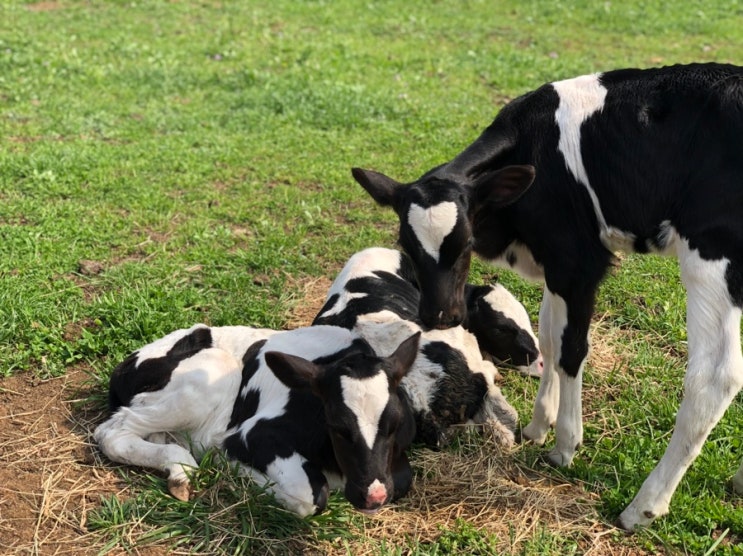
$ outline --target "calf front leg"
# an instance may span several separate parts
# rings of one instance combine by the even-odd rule
[[[327,505],[329,494],[329,487],[327,479],[320,468],[296,452],[287,458],[277,457],[266,466],[265,470],[259,470],[244,464],[241,470],[243,474],[249,475],[260,484],[266,487],[266,491],[273,495],[282,506],[301,517],[317,514],[323,511]]]
[[[545,288],[539,315],[539,341],[544,361],[544,367],[533,409],[532,421],[523,429],[523,435],[528,439],[539,445],[544,444],[549,429],[555,424],[558,412],[559,394],[559,381],[557,373],[555,357],[555,342],[557,341],[557,349],[559,354],[559,334],[555,339],[553,330],[558,330],[560,335],[565,324],[564,318],[560,321],[559,315],[553,315],[555,303],[559,303],[552,292]]]
[[[551,462],[559,466],[569,466],[582,441],[583,436],[582,413],[582,379],[583,369],[588,352],[588,333],[593,304],[593,294],[584,296],[572,295],[566,299],[546,288],[540,315],[540,342],[545,360],[545,367],[535,403],[532,422],[524,429],[524,435],[539,444],[544,443],[549,426],[555,425],[555,446],[548,455]]]
[[[395,501],[401,498],[407,494],[412,485],[413,479],[413,471],[406,454],[403,452],[395,458],[392,464],[392,474],[394,490],[392,501]]]
[[[164,444],[149,442],[143,438],[146,434],[135,432],[131,428],[137,428],[141,423],[133,426],[131,421],[139,421],[137,415],[124,407],[95,429],[94,437],[102,452],[111,460],[119,463],[157,469],[168,474],[168,490],[177,500],[188,501],[192,490],[188,476],[189,472],[199,466],[190,452],[178,444]]]

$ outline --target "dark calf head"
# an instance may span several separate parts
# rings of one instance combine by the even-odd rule
[[[290,388],[308,388],[322,401],[336,460],[346,481],[345,496],[358,510],[374,512],[385,503],[406,493],[395,493],[393,476],[395,459],[412,442],[414,431],[408,427],[413,418],[398,391],[399,383],[410,369],[418,353],[420,332],[400,344],[393,354],[385,358],[357,352],[326,364],[317,364],[302,358],[277,352],[266,352],[266,362],[278,378]]]
[[[468,275],[473,243],[473,221],[476,213],[486,202],[491,209],[508,205],[516,200],[534,180],[534,168],[530,166],[508,166],[502,169],[484,173],[474,181],[445,174],[443,170],[433,170],[415,182],[408,184],[402,184],[380,173],[354,168],[352,172],[355,179],[379,204],[393,207],[400,220],[399,243],[413,262],[421,294],[419,315],[423,323],[430,328],[445,328],[460,324],[466,314],[464,287]]]
[[[539,348],[538,340],[532,330],[528,314],[522,304],[505,288],[501,284],[477,286],[467,284],[465,291],[467,316],[464,327],[474,334],[483,353],[489,354],[497,363],[512,366],[529,375],[540,376],[543,366],[543,361]]]

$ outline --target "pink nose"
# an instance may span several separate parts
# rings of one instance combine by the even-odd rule
[[[387,497],[387,492],[385,486],[376,479],[369,488],[366,498],[366,503],[367,507],[376,507],[382,505],[386,501]]]

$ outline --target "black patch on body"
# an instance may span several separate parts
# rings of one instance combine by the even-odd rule
[[[743,257],[733,260],[731,260],[727,268],[725,277],[727,284],[730,296],[735,306],[739,308],[743,308]]]
[[[249,389],[244,396],[239,395],[245,385],[246,386],[258,370],[260,365],[260,352],[267,340],[263,339],[255,342],[248,348],[242,358],[243,365],[241,383],[240,388],[236,397],[228,427],[231,428],[254,416],[259,404],[260,398],[260,392],[255,389]]]
[[[362,297],[351,299],[343,310],[339,313],[323,317],[321,315],[332,308],[337,302],[338,298],[337,294],[332,296],[328,300],[313,321],[312,325],[332,325],[350,329],[354,327],[360,315],[374,313],[386,310],[390,311],[404,320],[417,321],[418,304],[420,296],[418,291],[413,284],[400,276],[384,271],[373,271],[374,277],[367,276],[351,279],[344,285],[344,289],[350,293],[356,294],[360,293],[367,294]]]
[[[164,356],[144,360],[137,366],[138,351],[131,354],[113,370],[110,378],[109,391],[109,408],[113,412],[122,406],[128,406],[136,395],[143,392],[152,392],[160,390],[167,385],[173,372],[180,362],[194,355],[198,352],[214,346],[210,328],[198,328],[178,340]]]
[[[328,482],[321,469],[320,469],[313,463],[307,460],[302,466],[310,484],[313,495],[313,503],[317,508],[316,513],[321,512],[327,505],[329,494],[329,487]]]
[[[471,372],[462,353],[443,342],[431,342],[422,347],[422,354],[431,361],[443,367],[444,374],[433,387],[433,394],[430,400],[430,412],[417,414],[417,440],[435,447],[439,445],[444,431],[451,425],[464,423],[472,418],[481,409],[483,400],[486,396],[488,389],[485,378],[482,374]]]

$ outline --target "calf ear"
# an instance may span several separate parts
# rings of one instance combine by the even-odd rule
[[[310,361],[300,357],[279,352],[273,351],[269,351],[264,354],[266,363],[278,379],[285,385],[290,388],[301,389],[312,388],[315,384],[322,370],[319,366]]]
[[[354,178],[372,197],[379,204],[385,206],[394,206],[397,192],[402,184],[383,174],[374,171],[357,168],[352,168],[352,174]]]
[[[390,367],[391,371],[390,375],[395,387],[397,386],[404,376],[408,373],[414,362],[418,354],[421,331],[414,334],[400,344],[393,354],[387,358],[391,363]]]
[[[506,206],[516,201],[531,185],[535,178],[535,168],[531,165],[511,165],[485,174],[479,177],[474,184],[476,205],[478,208],[485,203],[493,204],[497,207]]]

